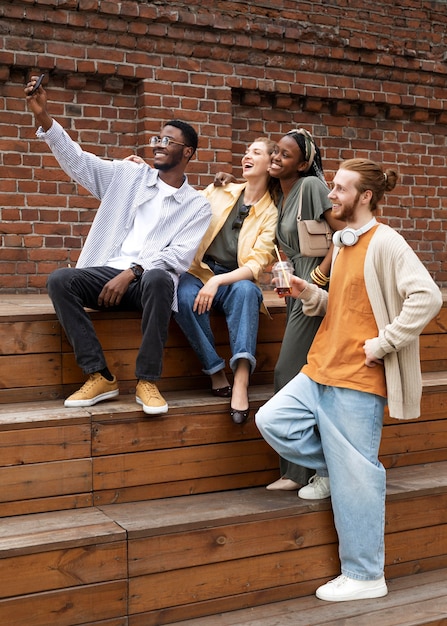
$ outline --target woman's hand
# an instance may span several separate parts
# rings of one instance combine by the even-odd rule
[[[129,155],[129,156],[124,158],[123,160],[134,162],[138,164],[146,164],[146,162],[140,156],[136,155]]]
[[[193,311],[198,313],[200,315],[210,310],[212,306],[214,298],[217,292],[219,285],[217,276],[213,276],[213,277],[209,279],[205,285],[201,288],[196,297],[193,306]]]
[[[232,182],[236,182],[237,179],[231,174],[230,174],[223,172],[219,172],[215,174],[215,177],[213,182],[214,186],[218,187],[222,187]]]

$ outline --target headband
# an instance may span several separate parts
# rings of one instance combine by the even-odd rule
[[[293,135],[291,136],[301,135],[304,137],[305,149],[304,155],[305,161],[308,161],[308,166],[305,171],[306,173],[309,171],[313,164],[316,152],[316,148],[314,140],[312,136],[308,131],[303,128],[300,128],[289,131],[286,135]]]

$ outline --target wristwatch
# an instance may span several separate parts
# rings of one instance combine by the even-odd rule
[[[134,275],[135,276],[134,281],[139,281],[144,271],[143,267],[139,265],[136,263],[132,263],[130,267]]]

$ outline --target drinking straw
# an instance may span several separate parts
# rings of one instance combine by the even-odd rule
[[[290,288],[290,284],[287,275],[283,266],[281,268],[287,288],[291,289]],[[282,258],[281,260],[280,254],[278,248],[275,243],[274,247],[278,260],[279,263],[282,263]]]

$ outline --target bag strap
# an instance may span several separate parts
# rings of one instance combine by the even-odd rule
[[[301,221],[302,206],[303,186],[303,181],[302,181],[300,186],[298,200],[297,220],[297,222]]]
[[[307,221],[302,219],[302,207],[303,185],[303,180],[299,190],[298,200],[297,221],[297,226],[298,228],[298,223],[302,221]],[[323,216],[321,220],[310,220],[313,221],[317,221],[324,224],[327,237],[332,237],[333,232],[329,224]]]

